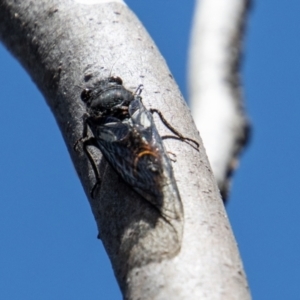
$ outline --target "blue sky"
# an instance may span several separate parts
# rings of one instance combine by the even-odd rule
[[[97,231],[89,206],[55,121],[43,98],[28,76],[15,59],[0,45],[1,122],[0,131],[1,140],[0,171],[1,192],[0,211],[0,299],[122,299],[117,285],[108,259],[100,241],[96,239]],[[248,113],[253,125],[253,134],[251,143],[243,155],[240,167],[234,178],[231,196],[227,210],[240,250],[254,299],[299,299],[300,261],[300,223],[299,178],[300,162],[299,158],[300,148],[299,138],[300,94],[300,2],[296,0],[284,1],[258,0],[253,4],[247,29],[244,60],[242,71]],[[187,96],[186,79],[186,69],[189,37],[193,8],[193,1],[154,0],[150,1],[128,0],[128,4],[136,13],[150,33],[164,56],[185,97]]]

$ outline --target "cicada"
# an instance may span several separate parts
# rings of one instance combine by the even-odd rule
[[[158,110],[147,110],[142,101],[142,85],[134,92],[129,91],[123,85],[122,79],[118,77],[110,77],[100,81],[91,89],[84,89],[81,94],[81,99],[86,103],[87,111],[84,117],[84,124],[83,137],[74,145],[77,149],[78,142],[82,141],[84,150],[90,161],[96,177],[96,183],[91,192],[93,198],[97,187],[101,182],[99,171],[87,147],[92,145],[100,149],[104,157],[125,182],[131,186],[134,190],[153,205],[166,220],[182,219],[183,211],[180,196],[174,176],[171,162],[164,146],[163,141],[157,130],[152,116],[154,112],[158,113],[162,120],[179,139],[192,141],[198,146],[197,142],[183,136],[169,125]],[[88,136],[88,127],[92,130],[93,136]]]

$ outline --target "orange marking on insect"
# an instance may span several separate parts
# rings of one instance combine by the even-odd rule
[[[134,161],[134,172],[136,172],[136,168],[138,163],[138,160],[142,157],[146,155],[150,155],[156,158],[158,158],[159,157],[157,153],[156,153],[151,150],[144,150],[139,153],[137,155]]]

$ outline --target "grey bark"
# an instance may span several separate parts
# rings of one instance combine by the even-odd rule
[[[229,192],[231,176],[237,167],[240,153],[248,142],[250,127],[244,109],[243,96],[240,77],[240,64],[244,31],[250,0],[198,0],[195,10],[190,56],[189,84],[190,90],[190,101],[194,118],[202,137],[213,172],[225,202]]]
[[[172,251],[164,222],[155,210],[122,181],[112,168],[102,158],[101,153],[94,149],[93,154],[99,163],[102,179],[101,189],[95,200],[90,198],[90,191],[95,182],[95,176],[85,154],[74,152],[73,145],[82,135],[82,117],[86,109],[80,98],[81,87],[90,87],[98,80],[112,75],[122,77],[126,88],[133,90],[140,84],[144,84],[143,101],[147,108],[156,108],[162,111],[166,119],[184,135],[196,139],[201,142],[189,111],[171,74],[153,42],[141,24],[129,9],[119,1],[92,5],[86,5],[71,1],[46,0],[36,1],[22,0],[22,1],[0,0],[0,36],[2,41],[26,69],[44,96],[56,119],[89,200],[99,231],[101,239],[111,261],[117,279],[125,299],[249,299],[249,292],[238,250],[214,179],[202,144],[199,151],[178,140],[165,140],[165,147],[177,156],[173,166],[184,209],[184,232],[179,253]],[[170,133],[155,117],[157,128],[162,135]]]

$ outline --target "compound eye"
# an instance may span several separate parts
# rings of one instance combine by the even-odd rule
[[[91,90],[86,88],[86,89],[83,90],[81,94],[81,97],[82,101],[87,102],[90,100],[91,96]]]
[[[109,80],[109,82],[113,82],[119,84],[117,85],[122,85],[123,83],[122,79],[119,77],[110,77]]]

